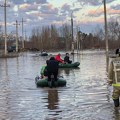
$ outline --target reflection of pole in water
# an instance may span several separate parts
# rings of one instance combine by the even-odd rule
[[[79,54],[77,54],[77,62],[81,62],[81,55]]]
[[[4,71],[5,73],[5,77],[6,79],[4,80],[8,80],[8,68],[7,59],[5,59],[5,64],[4,69],[5,67]]]
[[[17,69],[16,67],[17,71],[16,69],[17,72],[17,75],[19,75],[19,60],[17,56],[16,61],[16,65]]]
[[[70,69],[66,69],[68,68],[64,69],[65,74],[69,75],[70,73]]]
[[[48,109],[53,110],[58,108],[58,105],[57,107],[58,104],[58,100],[59,102],[58,97],[58,93],[57,89],[49,89],[48,92]]]
[[[110,92],[110,87],[107,83],[107,90],[108,92],[106,96],[107,97],[107,101],[110,102],[110,96],[111,90]]]
[[[72,54],[72,62],[74,62],[74,54]]]
[[[4,59],[2,66],[4,69],[2,69],[1,73],[2,71],[2,76],[4,76],[1,80],[1,85],[2,89],[1,94],[2,92],[1,97],[0,104],[1,108],[5,108],[3,109],[1,109],[1,113],[3,114],[0,114],[0,118],[3,120],[4,119],[5,120],[9,118],[10,116],[8,115],[11,115],[7,113],[10,111],[10,105],[9,107],[10,103],[9,105],[10,101],[10,98],[9,100],[10,96],[10,89],[9,82],[10,84],[9,77],[8,70],[9,72],[8,65],[8,60],[6,59]]]
[[[114,108],[116,109],[113,111],[114,120],[119,120],[120,118],[119,109]]]
[[[108,73],[109,65],[109,56],[106,55],[106,70]]]

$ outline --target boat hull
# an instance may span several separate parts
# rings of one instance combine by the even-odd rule
[[[36,86],[39,87],[49,87],[48,80],[48,78],[45,78],[41,79],[37,77],[35,79]],[[57,83],[56,81],[57,85],[53,84],[52,87],[61,87],[66,86],[66,80],[60,77],[59,79],[58,77]]]
[[[41,53],[40,56],[48,56],[48,53]]]
[[[75,68],[79,66],[81,64],[78,62],[74,62],[76,63],[66,64],[59,64],[59,68]]]

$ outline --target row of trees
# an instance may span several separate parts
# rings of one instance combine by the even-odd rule
[[[71,28],[69,25],[65,24],[61,26],[63,27],[58,28],[54,25],[44,27],[40,28],[35,28],[32,30],[32,34],[30,38],[29,47],[33,47],[39,49],[39,50],[44,49],[46,50],[53,49],[55,50],[58,49],[70,50],[71,48],[72,43]],[[75,48],[82,49],[105,49],[104,30],[104,28],[97,27],[95,31],[97,32],[93,33],[88,33],[90,34],[83,33],[80,31],[76,31],[76,35],[74,30],[74,42]],[[113,21],[112,19],[112,21],[108,23],[108,34],[109,48],[112,49],[119,48],[120,46],[120,25],[117,21]]]
[[[94,34],[91,34],[91,33],[85,37],[86,38],[82,41],[81,45],[82,44],[84,49],[88,49],[95,48],[105,49],[105,40],[104,36],[105,36],[104,28],[96,27]],[[109,49],[113,49],[120,48],[120,24],[119,22],[115,20],[110,20],[112,21],[108,22],[108,39]]]
[[[36,48],[40,50],[44,49],[45,50],[49,50],[53,49],[51,50],[62,49],[70,49],[71,47],[71,38],[70,33],[71,35],[70,29],[68,25],[64,25],[60,28],[58,28],[54,25],[49,26],[51,27],[47,26],[44,26],[41,28],[38,27],[33,29],[32,32],[32,34],[30,38],[29,44],[27,46],[31,48]]]
[[[40,28],[35,28],[32,30],[32,34],[30,38],[29,45],[30,48],[36,48],[40,50],[44,49],[45,50],[49,50],[53,49],[54,50],[58,49],[67,50],[71,50],[72,44],[71,27],[70,25],[65,24],[63,25],[59,28],[58,28],[54,25],[44,27]],[[99,41],[98,41],[96,37],[94,37],[91,33],[88,35],[84,33],[83,33],[80,31],[76,31],[76,34],[74,34],[74,45],[76,49],[77,47],[78,46],[79,46],[79,49],[89,49],[95,47],[99,47],[98,42],[101,42]],[[78,45],[76,44],[80,44]]]
[[[71,50],[72,42],[71,30],[71,26],[66,24],[65,24],[58,28],[54,25],[48,26],[39,27],[32,29],[32,33],[29,39],[29,41],[25,41],[25,48],[34,49],[34,48],[40,50],[60,50]],[[75,31],[74,29],[74,41],[75,49],[105,49],[104,30],[104,28],[97,27],[95,31],[97,32],[93,33],[88,33],[90,34],[83,33],[80,31]],[[120,47],[120,23],[116,21],[113,20],[108,23],[108,33],[109,49],[115,49]],[[0,34],[1,32],[1,25],[0,27]],[[1,45],[1,41],[0,39],[0,43]],[[14,39],[11,40],[15,41]],[[0,38],[1,40],[1,36]]]

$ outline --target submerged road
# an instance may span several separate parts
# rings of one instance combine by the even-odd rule
[[[16,58],[1,58],[0,61],[0,120],[62,120],[60,119],[67,120],[120,120],[120,111],[115,111],[113,102],[111,96],[112,87],[107,84],[106,59],[104,51],[83,51],[80,55],[70,56],[75,62],[78,61],[80,62],[80,69],[60,69],[59,73],[68,81],[66,87],[52,88],[38,88],[36,87],[34,78],[38,75],[42,66],[49,57],[36,56],[36,53],[24,53],[20,56]],[[58,53],[53,53],[56,54]]]

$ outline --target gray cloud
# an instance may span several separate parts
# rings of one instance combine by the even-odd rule
[[[62,11],[69,11],[67,12],[71,11],[71,9],[70,5],[66,4],[64,4],[61,8]]]
[[[74,6],[72,6],[67,3],[65,4],[60,8],[53,7],[52,4],[47,2],[47,0],[7,0],[7,4],[10,4],[10,6],[11,7],[7,8],[7,22],[12,25],[11,26],[7,26],[9,31],[9,28],[15,30],[15,26],[12,24],[17,20],[20,22],[22,18],[26,21],[24,24],[24,28],[28,30],[26,31],[31,31],[33,26],[37,26],[50,25],[54,22],[55,23],[61,23],[62,21],[64,22],[67,18],[67,20],[70,19],[72,10],[73,12],[73,18],[77,17],[75,15],[76,11],[77,12],[81,9],[76,1]],[[82,5],[98,6],[102,4],[102,0],[75,0],[77,1]],[[0,21],[4,22],[4,8],[0,7],[0,14],[1,16]],[[110,7],[114,9],[116,10],[119,10],[120,8],[120,4],[116,5],[114,5]],[[92,27],[87,25],[92,23],[88,23],[85,28],[85,24],[83,24],[83,29],[88,30],[88,29],[92,29]],[[100,10],[98,14],[97,12],[95,16],[100,16],[101,14]],[[110,3],[114,1],[115,0],[107,0],[107,3]],[[0,0],[0,4],[4,4],[4,0]],[[94,14],[90,13],[88,15],[90,16]],[[84,15],[85,17],[85,13],[81,13]],[[21,26],[19,28],[21,31]],[[16,6],[16,10],[14,9]],[[74,7],[77,6],[76,8]],[[18,11],[17,9],[18,7]],[[97,24],[96,22],[95,24]],[[75,19],[74,20],[75,22]]]
[[[8,1],[14,4],[18,4],[16,5],[20,4],[23,4],[24,2],[24,0],[10,0]]]
[[[99,5],[103,4],[103,0],[78,0],[78,1],[82,6],[85,5],[100,6]],[[111,3],[112,2],[116,0],[107,0],[107,3]]]
[[[111,8],[116,10],[120,10],[120,4],[115,5],[111,6]]]
[[[86,5],[87,4],[88,5],[97,6],[103,3],[101,2],[103,1],[99,0],[95,1],[97,0],[78,0],[78,2],[82,5]]]
[[[45,4],[47,5],[42,5],[40,11],[42,12],[40,13],[47,14],[58,14],[58,8],[54,8],[49,4]]]
[[[115,1],[117,0],[107,0],[106,3],[110,3]]]
[[[61,14],[67,16],[71,16],[71,12],[73,12],[73,13],[78,11],[82,8],[76,8],[72,9],[70,5],[66,4],[64,4],[61,8]],[[73,17],[75,17],[74,14]]]
[[[77,8],[73,9],[74,12],[76,12],[80,10],[82,8]]]
[[[8,1],[18,5],[21,4],[25,3],[32,4],[34,3],[39,4],[46,4],[47,2],[47,0],[10,0]],[[2,1],[4,0],[0,0]]]
[[[25,0],[23,1],[27,1],[25,2],[30,4],[35,2],[37,4],[44,4],[48,3],[47,0],[35,0],[37,1],[33,0]]]
[[[23,5],[19,5],[19,11],[21,11],[21,12],[35,11],[38,10],[39,4],[31,5],[31,4],[23,4]],[[23,6],[24,5],[24,6]]]

